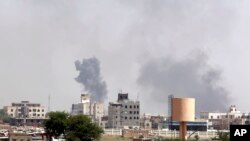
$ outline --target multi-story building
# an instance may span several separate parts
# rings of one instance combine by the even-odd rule
[[[42,122],[46,117],[46,108],[40,104],[36,103],[31,103],[28,101],[22,101],[19,103],[12,103],[11,106],[4,106],[4,111],[10,116],[12,120],[12,124],[18,125],[19,124],[30,124],[34,125],[41,124]]]
[[[139,127],[140,123],[139,121],[140,119],[140,102],[138,101],[133,101],[128,99],[128,95],[127,93],[123,94],[124,93],[119,93],[117,102],[111,102],[109,103],[108,112],[108,126],[111,128],[116,128],[135,127]]]
[[[72,104],[71,114],[74,115],[76,115],[81,114],[90,116],[92,119],[94,121],[100,124],[101,123],[101,119],[104,115],[104,103],[100,101],[96,102],[98,101],[91,101],[90,96],[91,95],[86,94],[82,94],[81,97],[81,102],[76,104]]]

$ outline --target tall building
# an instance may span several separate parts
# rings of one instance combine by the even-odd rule
[[[80,100],[81,99],[80,103],[74,104],[72,104],[71,114],[73,115],[77,115],[81,114],[90,116],[94,122],[101,123],[101,118],[103,117],[104,113],[104,103],[100,101],[91,101],[90,96],[91,95],[85,94],[81,94]]]
[[[128,93],[119,93],[118,96],[118,100],[115,102],[111,102],[109,103],[108,112],[108,124],[109,128],[117,128],[134,127],[139,127],[140,123],[139,121],[140,117],[140,103],[139,101],[135,101],[129,100],[128,95]]]
[[[28,101],[22,101],[19,103],[12,103],[11,106],[4,106],[4,111],[10,116],[12,120],[12,124],[17,125],[23,125],[21,124],[28,125],[34,125],[41,124],[46,117],[46,108],[37,103],[31,103]]]

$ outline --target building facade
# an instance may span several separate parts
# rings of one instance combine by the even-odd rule
[[[41,124],[46,117],[46,108],[40,104],[36,103],[31,103],[28,101],[22,101],[19,103],[12,103],[11,106],[4,106],[4,110],[11,118],[11,120],[12,124],[17,125],[23,124],[26,125],[34,125]]]
[[[90,96],[91,95],[86,94],[82,94],[80,100],[81,98],[81,102],[76,104],[72,104],[71,114],[73,115],[77,115],[81,114],[90,116],[94,122],[95,121],[97,123],[101,123],[101,119],[104,115],[104,103],[100,101],[91,101]]]
[[[128,95],[127,93],[119,93],[117,102],[111,102],[109,103],[108,112],[108,124],[109,128],[126,128],[139,127],[140,123],[140,103],[139,101],[135,101],[129,100]]]
[[[208,128],[210,129],[223,130],[229,130],[230,123],[231,124],[241,124],[241,125],[245,124],[249,124],[249,113],[243,113],[237,109],[235,105],[231,105],[228,111],[223,113],[219,113],[205,112],[201,112],[200,117],[202,119],[207,120],[212,123]]]

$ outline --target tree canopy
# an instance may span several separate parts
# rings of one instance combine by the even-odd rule
[[[103,133],[103,129],[96,124],[92,122],[90,118],[88,116],[84,115],[78,115],[76,116],[71,116],[69,119],[69,124],[66,130],[66,135],[67,139],[73,141],[77,140],[86,141],[92,141],[96,139],[99,139],[102,133]]]
[[[50,136],[54,136],[56,137],[60,136],[60,135],[65,133],[65,130],[67,126],[68,122],[68,117],[69,115],[67,113],[63,112],[51,112],[48,114],[49,118],[49,119],[45,121],[44,125],[45,127],[46,133],[50,135]]]
[[[96,139],[99,139],[102,133],[103,133],[103,129],[96,124],[92,122],[90,118],[88,116],[84,115],[69,116],[67,113],[63,112],[52,112],[48,114],[49,118],[49,119],[45,121],[44,125],[45,127],[46,132],[51,136],[59,137],[62,133],[63,134],[67,140],[72,141],[80,140],[81,141],[92,141]]]
[[[0,120],[1,120],[6,123],[9,123],[10,121],[10,116],[6,113],[5,112],[3,109],[0,109]]]

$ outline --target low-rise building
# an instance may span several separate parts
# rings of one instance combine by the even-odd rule
[[[230,123],[231,124],[248,124],[249,122],[249,113],[243,113],[237,109],[235,105],[232,105],[228,108],[230,109],[226,112],[221,113],[217,112],[216,113],[210,112],[201,112],[200,117],[201,119],[206,120],[207,120],[212,123],[208,128],[210,129],[223,130],[229,130]]]
[[[19,103],[12,103],[11,106],[4,106],[4,110],[11,118],[11,124],[16,125],[37,125],[42,124],[43,120],[47,119],[46,118],[46,108],[40,104],[36,103],[31,103],[28,101],[22,101]]]
[[[90,116],[92,119],[94,121],[99,124],[101,123],[101,119],[104,115],[104,103],[101,101],[91,101],[90,96],[91,95],[86,94],[82,94],[80,100],[81,98],[81,102],[76,104],[72,104],[71,114],[73,115],[77,115],[81,114]]]

